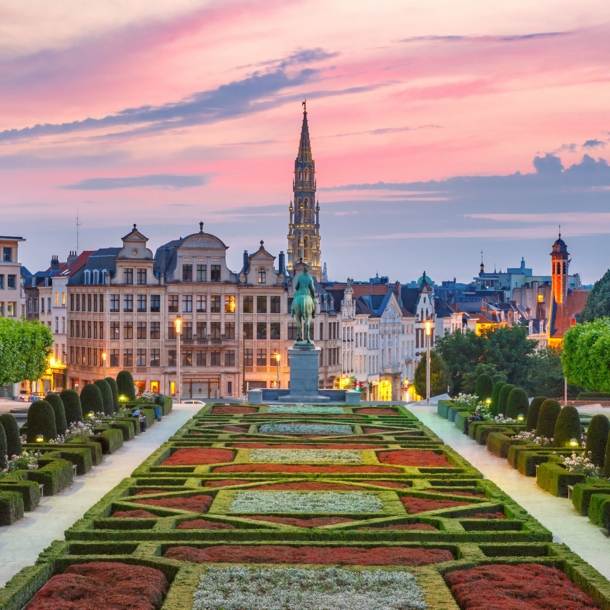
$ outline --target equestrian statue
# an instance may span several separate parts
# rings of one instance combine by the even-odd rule
[[[316,308],[316,299],[314,281],[312,277],[308,273],[308,267],[304,265],[303,271],[296,279],[294,286],[294,297],[291,309],[291,316],[295,317],[297,326],[297,334],[295,344],[302,343],[313,346],[313,342],[310,337],[310,323],[311,319],[315,318]],[[304,329],[302,328],[304,323]]]

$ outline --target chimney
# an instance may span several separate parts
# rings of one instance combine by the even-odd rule
[[[285,264],[285,255],[283,251],[280,251],[279,256],[278,264],[279,268],[279,273],[286,275]]]
[[[52,269],[50,270],[58,270],[59,268],[59,260],[58,255],[52,255],[50,268]]]
[[[398,302],[402,307],[401,292],[401,285],[399,281],[395,281],[395,295]]]
[[[69,265],[73,263],[77,258],[77,256],[76,251],[71,251],[70,250],[69,255],[67,258],[67,264]]]
[[[247,271],[249,267],[249,260],[248,251],[246,250],[244,250],[243,257],[243,267],[244,271]]]

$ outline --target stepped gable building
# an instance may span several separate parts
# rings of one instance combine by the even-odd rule
[[[288,237],[287,258],[287,265],[288,271],[293,273],[296,263],[301,261],[309,267],[310,273],[320,282],[322,278],[322,271],[321,262],[319,204],[316,199],[315,163],[312,155],[307,116],[306,103],[303,101],[303,118],[298,153],[295,161],[293,187],[293,198],[289,207],[290,216]]]

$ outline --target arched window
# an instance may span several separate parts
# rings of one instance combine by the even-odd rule
[[[307,237],[306,235],[304,238],[304,258],[305,260],[309,260],[310,255],[309,248],[310,248],[308,235]]]
[[[258,270],[258,283],[261,284],[266,284],[266,271],[263,267]]]
[[[85,285],[89,285],[91,283],[90,278],[91,273],[90,270],[85,270],[84,273],[84,283]]]
[[[301,181],[303,177],[302,169],[299,169],[298,172],[298,180]]]
[[[99,283],[99,270],[94,270],[93,273],[93,283],[94,285],[98,285]]]
[[[307,167],[305,170],[305,181],[308,181],[309,177],[309,172]]]
[[[567,264],[565,261],[563,264],[563,273],[567,275]]]

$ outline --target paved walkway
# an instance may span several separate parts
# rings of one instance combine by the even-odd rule
[[[563,542],[606,577],[610,579],[610,539],[604,536],[599,528],[589,522],[588,517],[582,516],[574,509],[571,501],[553,496],[537,486],[535,477],[525,477],[509,465],[506,459],[496,457],[458,430],[453,423],[438,415],[435,406],[406,405],[408,409],[439,436],[445,443],[454,449],[482,473],[510,496],[553,533],[555,542]]]
[[[55,496],[44,498],[35,511],[25,513],[25,517],[11,526],[0,527],[0,586],[4,586],[11,577],[24,567],[33,564],[40,552],[55,540],[64,539],[64,532],[83,516],[86,511],[124,478],[129,476],[136,467],[192,417],[203,405],[180,404],[174,406],[172,413],[164,418],[146,431],[127,443],[114,454],[105,456],[103,462],[85,475],[77,477],[72,486]]]

